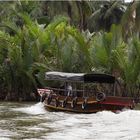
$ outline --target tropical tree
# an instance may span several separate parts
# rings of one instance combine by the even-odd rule
[[[5,80],[5,82],[7,89],[7,93],[8,93],[6,97],[8,99],[12,99],[16,100],[20,98],[24,100],[30,99],[30,94],[37,86],[37,84],[35,80],[35,74],[41,66],[47,67],[42,64],[46,61],[45,57],[42,52],[44,47],[42,43],[41,45],[38,39],[42,32],[42,30],[36,22],[32,22],[29,17],[25,15],[21,15],[21,17],[24,21],[25,25],[21,28],[20,28],[15,25],[14,26],[8,25],[4,27],[8,27],[16,32],[13,37],[7,34],[6,33],[2,34],[0,43],[3,43],[3,40],[9,42],[7,43],[6,56],[4,53],[1,58],[2,62],[2,68],[4,69],[5,73],[3,76]],[[3,44],[0,44],[1,48]],[[3,59],[4,56],[4,61]]]
[[[81,72],[103,72],[113,74],[120,82],[122,89],[122,94],[124,95],[123,91],[129,95],[134,96],[134,93],[139,93],[140,81],[140,74],[139,70],[140,66],[140,52],[139,29],[139,18],[138,13],[133,19],[132,26],[128,26],[131,23],[123,22],[126,17],[127,20],[134,11],[139,12],[139,3],[135,2],[129,6],[125,13],[125,7],[122,2],[118,1],[88,2],[90,1],[63,1],[59,2],[47,1],[42,2],[22,1],[15,1],[13,2],[1,2],[1,12],[0,25],[0,91],[1,89],[0,97],[1,99],[20,100],[28,100],[33,99],[30,93],[35,92],[38,87],[45,86],[44,77],[44,73],[47,71]],[[87,29],[87,23],[92,26],[88,26],[92,34]],[[92,13],[94,14],[88,20],[88,16]],[[112,25],[112,23],[119,24],[121,20],[121,24],[122,25]],[[8,10],[3,8],[4,5],[7,5]],[[124,33],[124,27],[129,30]],[[66,16],[57,16],[61,14]],[[37,12],[38,6],[40,11]],[[43,6],[43,10],[39,8]],[[97,31],[99,32],[92,32]]]
[[[42,3],[43,5],[43,11],[44,15],[48,17],[48,19],[52,19],[57,15],[61,15],[69,17],[69,20],[70,24],[75,26],[81,30],[83,29],[87,29],[87,20],[90,15],[91,15],[92,11],[91,2],[87,1],[46,1]]]
[[[139,38],[140,37],[139,32],[140,32],[140,28],[139,23],[140,23],[140,19],[139,15],[140,11],[139,8],[140,10],[140,2],[138,1],[133,1],[133,2],[129,4],[125,13],[123,16],[121,23],[121,24],[123,28],[123,36],[126,42],[130,37],[134,36],[133,35],[135,36],[136,34]]]
[[[39,85],[39,83],[42,87],[43,83],[41,79],[36,77],[37,74],[44,77],[44,72],[50,70],[64,71],[71,72],[85,72],[90,71],[91,64],[89,52],[88,48],[89,48],[88,44],[83,35],[75,28],[69,25],[67,18],[60,17],[51,22],[47,27],[43,27],[39,25],[36,21],[32,21],[28,15],[24,14],[19,14],[20,18],[25,22],[22,28],[18,27],[15,23],[9,24],[5,24],[5,28],[9,27],[8,28],[16,33],[14,35],[10,35],[4,32],[1,33],[1,39],[0,43],[1,49],[6,49],[6,52],[2,51],[1,60],[2,63],[1,68],[1,72],[4,72],[2,77],[5,79],[5,84],[7,91],[6,99],[16,100],[20,99],[24,100],[31,99],[30,93],[34,91]],[[7,42],[6,48],[4,48],[3,42]]]
[[[118,46],[123,46],[122,34],[121,30],[121,26],[117,26],[113,25],[111,29],[111,32],[102,32],[98,33],[92,38],[90,51],[91,53],[91,57],[93,64],[93,70],[97,71],[96,70],[109,73],[112,74],[114,69],[117,69],[117,66],[114,57],[114,50],[116,50]]]
[[[48,38],[49,36],[50,42],[47,51],[51,55],[49,59],[50,59],[50,66],[53,66],[53,70],[67,71],[71,72],[73,71],[75,72],[82,71],[80,72],[85,71],[90,69],[90,60],[88,48],[89,48],[87,43],[83,35],[75,28],[69,25],[68,22],[67,18],[64,18],[61,17],[57,18],[49,25],[45,28],[45,33],[46,31]]]
[[[125,48],[118,48],[118,49],[114,51],[116,59],[116,60],[121,71],[121,77],[123,80],[123,94],[126,96],[127,93],[127,96],[135,96],[139,93],[140,77],[140,71],[139,73],[140,64],[139,59],[140,61],[140,43],[138,39],[137,38],[133,38],[133,40],[129,42],[130,43],[126,45]]]
[[[140,57],[140,43],[138,37],[131,38],[127,44],[123,40],[122,34],[122,30],[121,26],[115,26],[113,25],[111,30],[112,31],[108,33],[102,32],[104,33],[99,33],[94,36],[93,37],[91,43],[91,50],[90,48],[92,63],[93,61],[93,66],[92,70],[95,71],[103,72],[108,73],[113,75],[117,78],[121,89],[120,94],[120,95],[127,96],[132,96],[134,97],[140,94],[139,88],[140,82],[140,71],[139,73],[140,65],[140,61],[139,63]]]
[[[40,1],[22,1],[18,0],[20,1],[0,1],[0,26],[2,23],[2,25],[6,23],[4,22],[13,22],[18,26],[22,27],[24,23],[22,19],[18,14],[21,13],[25,13],[29,15],[33,19],[39,19],[37,18],[41,19],[38,17],[42,17],[43,14],[42,11],[41,7],[42,5]],[[7,31],[9,31],[8,28]]]
[[[88,21],[88,28],[90,31],[91,32],[95,32],[101,30],[109,31],[111,27],[112,24],[119,24],[123,15],[125,11],[125,7],[126,7],[122,1],[103,1],[105,2],[100,2],[100,8],[93,12],[93,13],[90,17]]]

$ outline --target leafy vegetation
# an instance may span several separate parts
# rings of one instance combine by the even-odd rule
[[[45,86],[44,77],[44,72],[49,71],[80,72],[104,72],[116,76],[121,86],[121,95],[126,96],[133,96],[135,97],[140,95],[140,60],[140,51],[139,28],[139,20],[138,16],[140,3],[136,2],[129,4],[119,1],[108,2],[108,1],[99,2],[75,1],[56,2],[46,1],[39,1],[35,2],[31,1],[15,1],[13,2],[1,2],[0,30],[0,95],[0,99],[11,100],[33,100],[37,99],[37,93],[36,91],[37,87],[41,87]],[[120,12],[119,16],[117,15],[118,11]],[[77,10],[77,14],[73,11]],[[7,6],[5,10],[4,6]]]

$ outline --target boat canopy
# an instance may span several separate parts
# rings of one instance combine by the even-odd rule
[[[84,73],[72,73],[58,72],[52,71],[54,72],[46,72],[45,77],[46,80],[55,80],[59,81],[74,82],[90,83],[96,83],[94,82],[101,83],[114,83],[115,81],[115,77],[111,75],[107,74],[97,73],[92,73],[88,74]]]

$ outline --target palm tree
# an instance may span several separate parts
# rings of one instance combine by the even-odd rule
[[[93,70],[96,70],[109,73],[112,74],[113,70],[117,68],[116,62],[114,58],[114,50],[116,50],[118,46],[122,46],[123,44],[121,28],[122,27],[113,25],[111,29],[111,32],[107,33],[108,32],[101,32],[96,34],[93,38],[91,42],[91,46],[90,50],[91,54],[91,58],[93,63]],[[115,67],[116,65],[116,68]]]
[[[54,17],[54,16],[59,15],[68,16],[70,20],[71,25],[73,25],[79,28],[80,30],[85,29],[86,29],[87,21],[88,17],[91,15],[92,11],[92,9],[90,5],[91,2],[85,1],[54,1],[56,2],[52,1],[46,1],[42,4],[44,4],[43,9],[45,10],[43,10],[44,12],[43,13],[51,19],[55,18]]]
[[[42,8],[41,10],[42,3],[38,1],[22,1],[18,0],[20,1],[0,1],[0,23],[4,23],[8,21],[10,21],[15,22],[17,26],[22,26],[24,24],[22,20],[18,14],[19,13],[26,13],[30,15],[33,19],[40,17],[42,17],[43,13],[42,12]]]
[[[49,54],[51,51],[51,57],[49,58],[51,63],[50,65],[52,65],[54,70],[66,71],[73,72],[87,71],[85,70],[89,71],[90,67],[90,58],[89,54],[88,45],[83,35],[75,28],[69,25],[68,24],[68,20],[64,18],[64,19],[61,17],[56,19],[51,23],[53,24],[48,25],[45,30],[49,36],[50,40],[50,42],[48,50]]]
[[[139,11],[140,7],[140,2],[138,1],[133,1],[133,2],[129,4],[125,13],[122,19],[121,24],[123,28],[123,34],[124,38],[126,41],[130,39],[128,38],[134,35],[140,36],[139,34],[140,30],[140,25],[139,27],[140,20],[140,16],[139,18],[140,9]]]
[[[120,1],[115,1],[111,2],[105,1],[107,2],[101,3],[100,8],[93,12],[93,13],[90,17],[88,21],[88,28],[90,32],[93,32],[101,30],[109,31],[111,27],[112,24],[119,24],[123,15],[125,11],[124,4]]]
[[[133,38],[133,40],[124,48],[118,48],[115,52],[116,61],[117,61],[119,68],[120,66],[121,73],[121,77],[123,80],[124,92],[124,96],[127,92],[127,97],[128,95],[135,96],[137,93],[139,88],[140,82],[140,71],[139,73],[140,63],[139,61],[140,57],[140,43],[138,39],[137,38]]]
[[[6,98],[9,99],[17,100],[21,98],[25,100],[31,99],[30,93],[37,87],[37,84],[34,76],[35,72],[43,67],[46,68],[44,64],[46,60],[44,54],[41,52],[45,49],[43,44],[40,44],[44,42],[40,42],[39,37],[42,33],[42,30],[38,24],[33,22],[30,19],[27,15],[21,15],[21,17],[24,21],[25,24],[24,24],[23,28],[17,27],[15,24],[13,28],[11,27],[13,26],[9,25],[11,30],[16,30],[15,33],[17,33],[13,36],[10,36],[7,34],[4,35],[7,37],[1,36],[1,40],[0,43],[4,43],[1,41],[3,40],[8,42],[7,47],[7,58],[4,61],[1,56],[1,59],[3,60],[2,64],[2,68],[3,68],[5,72],[3,76],[5,80],[5,84],[7,88],[7,93],[8,93]],[[2,56],[5,57],[4,54]]]

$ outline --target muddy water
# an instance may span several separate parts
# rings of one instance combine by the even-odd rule
[[[0,140],[23,140],[21,139],[28,140],[69,140],[140,140],[140,111],[136,110],[126,110],[121,112],[115,113],[105,111],[94,114],[72,114],[60,112],[47,112],[44,108],[42,103],[10,103],[0,102]]]

